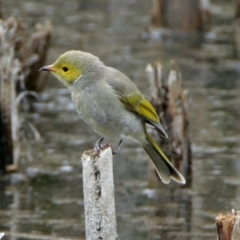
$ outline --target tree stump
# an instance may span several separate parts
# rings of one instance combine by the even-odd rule
[[[203,37],[201,33],[210,29],[211,19],[210,7],[209,0],[152,0],[153,6],[151,13],[151,24],[149,30],[150,38],[161,41],[166,42],[170,40],[178,43],[187,44],[194,46],[200,46]]]
[[[21,127],[21,123],[18,112],[18,107],[23,97],[30,94],[35,95],[32,91],[37,92],[41,91],[46,80],[46,79],[38,81],[38,69],[43,63],[45,59],[49,43],[51,30],[49,22],[40,26],[38,25],[35,32],[29,36],[27,41],[20,19],[9,18],[5,20],[0,20],[0,55],[1,59],[0,70],[0,173],[16,171],[18,164],[18,160],[20,151],[19,144],[20,139],[19,132]]]
[[[218,240],[239,240],[240,238],[240,211],[236,211],[232,210],[232,213],[228,214],[219,214],[216,218],[216,223],[218,236]]]
[[[210,11],[208,11],[208,7],[207,0],[153,0],[153,6],[152,10],[151,19],[152,26],[157,27],[163,27],[183,31],[190,32],[188,31],[202,30],[203,28],[204,22],[208,21]]]
[[[23,76],[20,71],[21,67],[19,60],[15,58],[14,45],[12,44],[13,38],[9,33],[11,32],[13,36],[17,28],[16,25],[10,27],[7,22],[1,20],[0,25],[1,56],[0,73],[0,170],[2,173],[7,171],[10,169],[15,171],[19,155],[19,146],[18,142],[19,138],[18,132],[19,124],[19,119],[16,102],[16,89],[17,81]]]
[[[164,139],[159,136],[155,131],[153,133],[155,138],[158,139],[159,144],[163,149],[166,154],[173,163],[176,168],[182,173],[186,180],[188,186],[191,184],[191,164],[192,160],[191,155],[191,144],[189,136],[189,124],[187,110],[187,91],[182,89],[182,84],[181,73],[175,70],[171,70],[167,82],[163,77],[163,70],[161,64],[158,62],[154,64],[147,64],[146,70],[150,86],[151,102],[159,115],[161,122],[169,137],[168,139]],[[155,180],[151,180],[150,185],[155,185]],[[156,179],[155,177],[150,179]]]

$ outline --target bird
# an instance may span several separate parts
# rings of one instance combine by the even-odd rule
[[[99,134],[102,138],[96,142],[95,146],[99,146],[103,138],[120,141],[117,148],[118,150],[124,138],[128,137],[138,142],[149,156],[159,176],[163,183],[168,184],[171,179],[178,183],[185,184],[186,182],[183,176],[174,166],[158,145],[154,139],[147,131],[147,125],[151,126],[159,133],[161,137],[167,138],[168,136],[161,124],[159,117],[151,103],[147,99],[140,91],[136,85],[124,74],[118,70],[106,65],[96,56],[90,53],[78,50],[69,50],[58,57],[54,63],[40,68],[39,71],[49,71],[70,90],[73,103],[77,112],[80,116],[95,132]]]

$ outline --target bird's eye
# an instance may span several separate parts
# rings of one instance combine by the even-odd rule
[[[68,70],[68,67],[64,66],[63,68],[62,66],[62,70],[65,72],[68,72],[69,68]]]

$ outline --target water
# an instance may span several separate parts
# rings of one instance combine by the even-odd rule
[[[148,161],[143,149],[128,141],[114,160],[115,191],[118,231],[119,239],[134,240],[147,239],[151,240],[164,239],[195,240],[212,239],[216,238],[215,217],[221,212],[228,212],[233,208],[239,210],[240,198],[239,177],[240,167],[239,158],[240,152],[239,109],[240,95],[239,62],[230,59],[232,49],[230,43],[209,45],[207,41],[199,48],[194,48],[188,44],[180,44],[169,41],[162,44],[157,41],[148,39],[147,29],[150,21],[149,13],[151,6],[148,1],[120,1],[114,0],[88,1],[84,11],[78,11],[79,3],[75,0],[60,2],[56,0],[51,1],[24,1],[8,0],[3,3],[3,16],[21,16],[30,29],[35,22],[50,19],[53,24],[52,42],[46,63],[51,63],[62,53],[70,49],[79,49],[90,52],[98,56],[107,64],[117,68],[127,74],[146,95],[148,86],[144,69],[148,62],[161,61],[164,67],[169,68],[171,59],[182,71],[184,86],[189,92],[188,101],[189,105],[190,135],[193,147],[193,180],[191,188],[168,189],[159,182],[159,189],[148,189]],[[41,134],[41,141],[32,143],[30,153],[25,144],[22,144],[21,173],[0,180],[0,230],[6,233],[5,239],[84,239],[84,218],[81,165],[80,158],[83,151],[92,147],[98,136],[82,122],[74,110],[68,91],[51,77],[34,112],[25,115],[37,128]]]

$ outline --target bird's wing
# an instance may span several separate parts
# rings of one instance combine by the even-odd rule
[[[139,114],[145,121],[147,123],[152,126],[158,131],[161,136],[167,138],[168,136],[159,121],[159,118],[155,110],[150,102],[141,94],[133,94],[135,95],[127,96],[122,96],[120,100],[127,108]]]
[[[136,93],[134,94],[121,96],[120,100],[124,105],[124,106],[133,111],[139,114],[143,119],[148,120],[151,122],[155,122],[158,123],[159,121],[158,115],[157,114],[155,110],[149,101],[140,93]]]
[[[134,83],[123,74],[120,72],[114,69],[109,68],[111,72],[112,70],[113,72],[112,76],[107,78],[106,82],[111,86],[119,98],[119,99],[123,104],[124,106],[133,112],[139,114],[142,119],[147,123],[153,126],[159,132],[161,136],[166,137],[167,137],[167,135],[160,123],[158,115],[155,110],[151,103],[149,102],[139,90]]]

